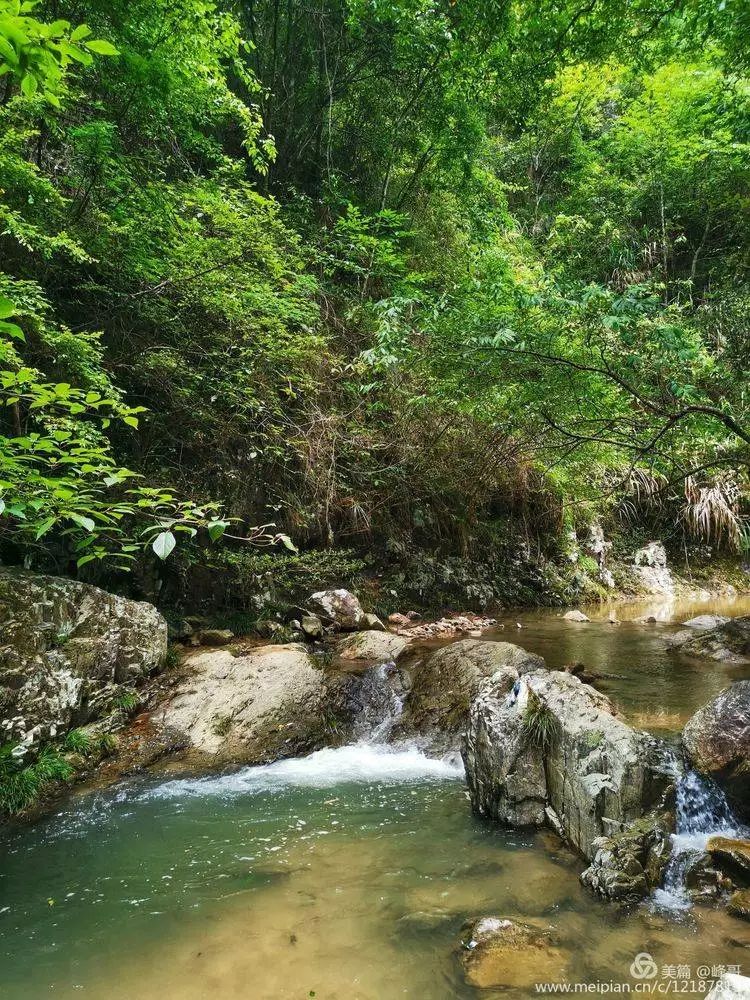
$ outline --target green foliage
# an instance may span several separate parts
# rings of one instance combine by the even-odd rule
[[[71,780],[75,770],[56,747],[48,745],[42,748],[32,763],[24,763],[25,754],[19,753],[21,745],[17,743],[7,743],[0,747],[0,813],[17,814],[32,805],[53,782],[65,782]]]
[[[559,723],[550,709],[533,690],[529,689],[527,703],[524,709],[521,724],[522,737],[526,745],[540,750],[544,752],[548,752],[559,735]]]
[[[345,583],[361,570],[336,552],[371,550],[403,566],[428,549],[422,580],[450,593],[452,560],[511,558],[512,540],[522,537],[529,552],[553,552],[570,508],[614,512],[735,550],[746,536],[748,433],[747,362],[750,327],[748,157],[750,106],[743,17],[698,3],[540,3],[324,0],[313,12],[299,4],[86,0],[77,12],[86,27],[52,19],[47,6],[0,0],[0,544],[15,557],[101,571],[171,559],[161,578],[178,591],[217,560],[212,545],[224,541],[243,610],[259,592],[280,603],[324,582]],[[630,493],[634,475],[662,484],[646,505]],[[476,600],[497,593],[497,580],[481,578]],[[265,562],[248,547],[261,545],[282,553]]]

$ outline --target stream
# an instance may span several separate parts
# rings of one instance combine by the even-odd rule
[[[360,742],[297,759],[206,777],[155,774],[71,798],[61,812],[31,827],[0,832],[0,998],[11,1000],[87,997],[103,1000],[304,1000],[372,1000],[500,997],[500,993],[466,987],[454,949],[465,919],[487,913],[553,926],[559,946],[569,955],[568,979],[575,983],[631,983],[630,967],[636,955],[647,951],[660,967],[725,967],[750,975],[750,928],[719,909],[681,906],[678,871],[660,898],[625,916],[592,897],[578,882],[582,864],[552,833],[508,831],[471,815],[460,760],[427,758],[417,747],[383,744],[401,705],[387,698],[377,707],[380,688],[374,675],[374,697]],[[670,656],[664,640],[680,621],[700,613],[748,614],[750,598],[684,604],[615,606],[621,625],[608,624],[607,609],[588,610],[594,621],[582,624],[562,621],[556,610],[512,614],[484,638],[510,640],[543,655],[551,668],[578,659],[603,678],[598,683],[633,724],[674,741],[688,717],[730,682],[750,675],[750,668]],[[686,777],[680,802],[684,837],[705,838],[705,825],[727,828],[732,820],[698,788]],[[510,998],[537,995],[531,989],[503,991]],[[654,625],[635,620],[650,613],[662,619]]]

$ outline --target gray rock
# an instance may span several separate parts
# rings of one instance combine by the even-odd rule
[[[579,610],[575,609],[567,612],[562,616],[564,620],[576,622],[590,622],[590,618]]]
[[[186,672],[169,701],[152,714],[153,723],[171,733],[179,733],[190,756],[218,762],[256,763],[301,753],[321,745],[327,735],[324,724],[329,706],[329,692],[324,671],[318,668],[303,644],[259,646],[239,658],[226,650],[198,651],[186,661]]]
[[[750,1000],[750,978],[738,974],[728,973],[724,973],[719,979],[707,995],[705,1000]]]
[[[658,817],[634,821],[624,830],[611,836],[597,838],[592,845],[594,852],[590,865],[581,875],[581,882],[590,889],[609,901],[633,904],[647,896],[660,885],[670,854],[670,838],[668,825]]]
[[[208,629],[200,632],[200,642],[205,645],[214,646],[222,646],[231,643],[235,637],[234,633],[228,629]]]
[[[665,548],[661,541],[651,541],[634,553],[634,564],[637,566],[662,567],[666,567],[667,563],[667,556]]]
[[[706,631],[717,627],[724,624],[730,620],[728,617],[717,615],[704,614],[695,617],[688,620],[683,623],[683,627],[702,631]]]
[[[466,923],[462,931],[459,955],[467,984],[477,989],[514,988],[530,989],[537,982],[558,982],[564,979],[570,956],[556,945],[549,930],[506,918],[484,916]]]
[[[395,661],[402,654],[409,644],[409,640],[401,636],[379,631],[368,630],[355,633],[340,640],[336,648],[338,653],[343,659],[352,660],[360,660],[376,663]]]
[[[16,719],[12,729],[4,725],[6,736],[36,729],[39,735],[48,735],[52,726],[58,732],[94,720],[110,709],[121,685],[133,686],[164,666],[167,650],[167,623],[152,605],[116,596],[91,585],[59,577],[39,575],[8,569],[0,570],[0,720]]]
[[[464,639],[439,649],[414,669],[411,691],[404,707],[405,724],[414,731],[423,733],[438,729],[443,734],[457,733],[463,730],[468,719],[470,704],[482,681],[507,665],[519,673],[545,666],[542,658],[511,643]]]
[[[750,615],[729,619],[713,628],[679,632],[672,640],[672,645],[687,655],[730,663],[744,664],[750,662]]]
[[[378,616],[372,613],[365,613],[363,617],[362,625],[365,629],[373,631],[380,631],[382,632],[386,631],[386,626]]]
[[[750,814],[750,705],[750,679],[736,682],[724,690],[690,719],[685,727],[682,738],[685,751],[695,769],[716,781],[725,791],[735,807],[746,815]]]
[[[652,737],[632,729],[616,717],[609,699],[568,673],[537,670],[522,675],[508,667],[483,682],[473,702],[463,750],[472,805],[477,813],[513,826],[543,825],[547,806],[555,811],[566,840],[589,860],[595,856],[597,838],[618,832],[659,805],[672,780],[662,769],[663,750]]]
[[[323,633],[323,625],[320,619],[317,615],[302,615],[300,622],[300,628],[304,635],[309,639],[317,639],[322,637]]]
[[[355,595],[344,589],[332,589],[312,594],[308,602],[309,607],[325,622],[339,629],[346,631],[361,628],[364,622],[364,611]]]

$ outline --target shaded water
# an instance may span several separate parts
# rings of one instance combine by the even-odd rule
[[[745,924],[717,911],[697,909],[675,917],[643,910],[624,917],[590,897],[577,882],[581,864],[550,834],[506,831],[471,816],[460,769],[454,762],[427,759],[414,749],[392,750],[367,744],[316,753],[309,758],[202,779],[148,779],[73,800],[65,812],[32,828],[3,834],[0,868],[0,997],[16,1000],[84,996],[114,1000],[279,1000],[317,996],[331,1000],[477,997],[464,983],[453,951],[463,920],[483,913],[514,917],[553,927],[567,958],[570,982],[632,982],[629,969],[635,955],[647,950],[661,967],[737,966],[750,973],[750,935]],[[497,635],[543,652],[551,666],[578,659],[597,671],[617,675],[603,684],[631,717],[660,709],[682,719],[738,675],[738,669],[668,657],[662,645],[667,625],[578,625],[560,621],[554,614],[536,613],[519,617],[524,629]],[[682,619],[706,607],[679,608]],[[532,988],[510,992],[513,997],[533,996]],[[750,610],[739,604],[728,613]]]

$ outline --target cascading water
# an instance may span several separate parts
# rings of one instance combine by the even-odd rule
[[[666,870],[663,888],[654,893],[654,903],[658,908],[672,910],[687,910],[691,902],[685,883],[687,874],[692,864],[704,852],[708,838],[715,835],[736,837],[740,834],[739,826],[723,793],[716,785],[689,769],[678,776],[676,796],[676,831],[672,837],[672,855]]]
[[[386,742],[389,738],[402,713],[405,691],[394,662],[385,662],[369,668],[363,676],[359,693],[360,708],[354,726],[355,735],[359,741],[374,744]]]

